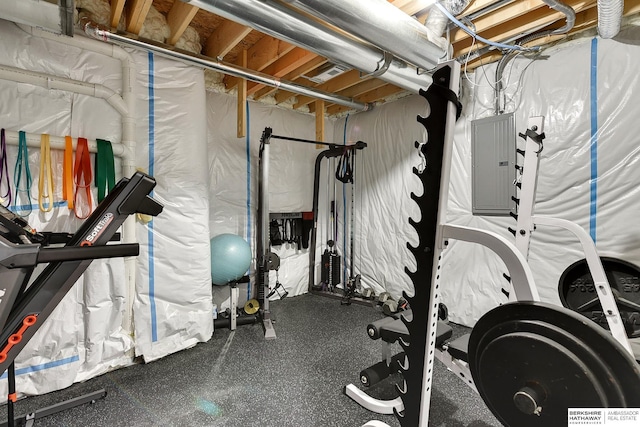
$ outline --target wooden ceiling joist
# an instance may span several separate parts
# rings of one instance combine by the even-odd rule
[[[174,0],[110,0],[110,24],[115,28],[125,14],[126,31],[138,35],[152,4],[158,12],[166,16],[172,34],[166,42],[174,46],[189,25],[197,31],[203,44],[202,54],[211,58],[220,58],[226,62],[245,65],[245,68],[269,75],[275,80],[279,79],[352,99],[359,102],[382,102],[390,96],[398,94],[402,89],[376,78],[361,79],[361,73],[356,70],[350,70],[321,84],[315,83],[309,78],[321,73],[320,68],[331,60],[317,54],[191,5],[188,1]],[[565,23],[564,14],[550,7],[542,0],[472,0],[460,16],[472,16],[474,32],[489,40],[513,43],[515,39],[533,32],[562,27]],[[227,91],[243,82],[238,89],[239,133],[241,125],[241,105],[248,95],[256,100],[272,95],[277,103],[289,102],[294,95],[293,108],[313,112],[317,110],[316,98],[296,94],[279,88],[242,80],[231,76],[224,76],[224,84]],[[576,34],[597,25],[597,0],[561,0],[576,10],[575,26],[568,35]],[[423,23],[434,6],[426,6],[422,0],[386,0],[394,6]],[[454,57],[463,58],[468,52],[484,47],[480,42],[472,47],[472,37],[460,29],[452,28],[450,37],[453,44]],[[501,53],[493,49],[481,57],[472,59],[467,65],[467,71],[500,59]],[[640,14],[640,0],[625,0],[624,5],[624,15]],[[324,111],[328,114],[341,114],[349,108],[324,101],[320,114]],[[547,45],[567,36],[559,35],[536,39],[526,45]],[[349,29],[337,29],[330,24],[313,19],[345,34]]]
[[[316,89],[331,93],[335,93],[362,82],[361,73],[357,70],[350,70],[330,80],[315,87]],[[305,96],[299,96],[297,102],[294,106],[294,108],[299,108],[312,102],[313,102],[313,98]]]
[[[368,92],[357,100],[367,103],[370,102],[374,102],[386,98],[404,90],[392,85],[386,85],[374,90]],[[334,105],[327,107],[326,112],[331,115],[337,114],[349,111],[349,108],[341,105]]]
[[[540,8],[546,8],[543,13],[547,12],[548,6],[541,0],[520,0],[509,4],[499,9],[494,13],[477,19],[473,22],[476,34],[481,34],[486,31],[509,21],[527,14]],[[461,29],[457,29],[451,33],[451,43],[454,44],[471,37]]]
[[[328,61],[326,58],[318,56],[303,65],[292,71],[282,76],[282,80],[293,81],[297,80],[297,79],[324,64]],[[271,95],[278,90],[277,88],[268,86],[261,89],[257,91],[254,95],[254,99],[259,99],[265,96]],[[291,97],[295,94],[289,92]]]
[[[153,1],[151,0],[130,0],[127,2],[128,8],[126,18],[126,27],[127,31],[133,34],[139,34],[141,30],[147,15],[152,5]]]
[[[262,70],[262,72],[278,78],[281,78],[294,70],[318,57],[317,55],[303,49],[296,47],[286,54]],[[250,83],[248,90],[248,94],[251,95],[264,87],[264,85],[256,83]]]
[[[178,41],[198,11],[199,9],[196,7],[180,1],[175,1],[167,15],[167,22],[171,31],[171,35],[167,41],[168,44],[175,45]]]
[[[222,22],[208,38],[205,44],[204,51],[204,55],[214,58],[223,58],[250,33],[252,29],[236,22],[227,20]]]
[[[112,0],[110,4],[111,4],[110,9],[110,24],[112,28],[117,28],[119,22],[122,16],[124,9],[125,4],[125,0]]]
[[[491,40],[505,40],[519,35],[531,31],[536,28],[541,28],[563,19],[565,15],[554,10],[550,13],[542,9],[537,9],[516,19],[521,24],[515,27],[510,23],[506,23],[492,28],[480,34],[485,38]],[[568,0],[568,2],[578,13],[582,11],[596,6],[596,0]],[[468,38],[460,42],[454,44],[454,56],[466,55],[472,47],[472,39]],[[474,46],[474,50],[478,46],[482,47],[485,44],[480,43]]]
[[[277,60],[288,53],[296,47],[289,43],[267,35],[262,38],[248,50],[248,63],[247,68],[257,71],[262,71]],[[227,89],[233,88],[238,83],[239,78],[227,76],[225,79],[225,85]]]

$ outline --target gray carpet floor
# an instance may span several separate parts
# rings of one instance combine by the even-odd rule
[[[22,399],[16,404],[16,415],[25,414],[40,408],[102,388],[108,392],[106,398],[37,420],[34,426],[185,426],[348,427],[357,427],[374,418],[395,427],[401,426],[394,415],[378,415],[365,410],[343,394],[343,388],[347,383],[359,384],[359,371],[381,360],[380,342],[369,339],[366,333],[367,324],[384,316],[379,308],[360,305],[341,306],[339,300],[309,294],[272,303],[277,339],[266,341],[259,324],[239,326],[234,332],[227,329],[217,328],[211,340],[148,364],[139,364],[112,372],[54,393]],[[429,426],[464,427],[496,427],[500,425],[476,394],[436,361]],[[389,399],[396,396],[394,384],[400,378],[396,374],[367,390],[372,396]],[[467,329],[453,325],[455,337]],[[6,419],[6,407],[1,407],[0,419]]]

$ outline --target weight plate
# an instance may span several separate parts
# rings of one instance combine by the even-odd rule
[[[258,300],[254,299],[251,299],[246,302],[244,306],[244,310],[247,314],[251,315],[257,313],[259,309],[259,304]]]
[[[267,261],[268,269],[271,270],[278,270],[280,266],[280,260],[279,256],[275,253],[273,252],[269,252],[267,257]]]
[[[640,268],[628,262],[614,258],[600,257],[609,283],[615,298],[625,328],[629,337],[640,337]],[[560,299],[563,305],[589,318],[604,328],[608,329],[608,322],[600,304],[586,260],[582,259],[569,266],[563,273],[559,281],[558,289]]]
[[[477,389],[487,406],[504,425],[514,427],[546,426],[567,425],[568,408],[640,407],[640,366],[607,332],[571,310],[537,302],[521,302],[506,304],[493,309],[481,318],[473,329],[469,341],[469,366]]]

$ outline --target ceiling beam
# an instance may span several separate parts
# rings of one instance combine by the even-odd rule
[[[541,0],[521,0],[509,4],[497,10],[492,13],[476,19],[473,23],[477,34],[481,34],[485,31],[510,21],[517,17],[527,14],[534,10],[544,7],[544,13],[548,13],[549,7]],[[457,28],[451,33],[451,43],[454,44],[471,37],[461,29]]]
[[[387,84],[387,85],[381,87],[372,91],[371,91],[360,97],[357,100],[361,102],[374,102],[390,96],[402,91],[404,90],[396,86]],[[338,105],[332,105],[326,108],[327,114],[331,115],[340,113],[345,111],[349,111],[351,109],[349,107]]]
[[[181,1],[175,1],[167,15],[167,23],[170,28],[171,34],[166,44],[175,45],[183,34],[186,29],[189,25],[199,9],[196,7]]]
[[[251,28],[229,20],[224,20],[207,39],[204,50],[204,55],[214,58],[222,58],[226,55],[248,35],[252,30]]]
[[[506,40],[514,37],[531,30],[544,27],[562,19],[565,15],[560,12],[553,10],[538,9],[512,20],[482,33],[483,37],[490,40]],[[596,6],[596,0],[567,0],[566,2],[575,9],[577,13]],[[467,39],[454,44],[454,56],[456,57],[467,54],[471,47],[472,39]],[[479,42],[474,48],[485,46],[484,44]]]
[[[567,35],[573,35],[587,30],[594,27],[597,23],[598,12],[596,6],[577,13],[574,27]],[[500,59],[503,55],[494,50],[479,58],[475,58],[467,63],[467,71],[469,72],[483,65],[487,65]],[[625,2],[623,15],[625,16],[640,13],[640,0],[628,0]],[[567,36],[565,35],[559,35],[538,39],[527,44],[527,46],[537,46],[547,44],[556,41],[560,38]]]
[[[301,66],[308,63],[319,56],[317,55],[298,47],[297,47],[292,50],[262,70],[261,71],[274,77],[281,78],[290,72],[297,69]],[[248,95],[252,95],[266,85],[250,82],[248,89]]]
[[[257,71],[261,71],[274,62],[295,48],[294,45],[267,35],[265,35],[248,50],[248,68]],[[235,86],[240,79],[236,77],[226,75],[225,78],[225,87],[229,90]]]
[[[126,30],[131,33],[137,35],[139,34],[153,2],[152,0],[131,0],[127,2],[128,8],[126,16]]]
[[[325,100],[315,100],[314,107],[315,105],[315,135],[316,141],[325,141],[325,123],[324,119],[325,105]],[[317,149],[325,147],[324,145],[316,144]]]
[[[331,93],[335,93],[362,82],[361,75],[358,70],[351,70],[337,76],[326,82],[317,86],[316,89]],[[314,99],[307,96],[298,96],[297,102],[294,106],[295,109],[311,103]]]
[[[238,84],[237,97],[237,137],[241,138],[246,136],[246,122],[247,114],[246,110],[247,92],[247,79],[241,79]],[[243,50],[238,57],[237,64],[242,67],[246,68],[248,60],[247,54],[247,50]]]
[[[117,28],[123,12],[125,4],[125,0],[112,0],[110,8],[110,24],[112,28]]]
[[[294,70],[282,76],[282,80],[294,81],[304,75],[329,61],[325,58],[317,55],[317,57],[308,62]],[[256,100],[273,93],[279,90],[275,87],[268,86],[261,89],[255,93],[253,99]],[[291,92],[288,92],[290,97],[296,95]]]

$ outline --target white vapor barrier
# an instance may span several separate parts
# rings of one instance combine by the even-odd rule
[[[544,116],[546,137],[541,155],[535,214],[567,219],[594,233],[599,255],[614,257],[640,266],[640,227],[635,226],[635,213],[639,210],[640,154],[634,93],[640,90],[640,78],[632,70],[640,51],[638,31],[632,28],[615,40],[597,40],[597,96],[591,99],[592,39],[580,39],[543,52],[543,58],[532,62],[521,55],[506,66],[503,79],[506,90],[501,103],[505,112],[515,112],[517,132],[525,132],[529,116]],[[356,240],[355,271],[362,274],[363,284],[378,292],[385,290],[397,299],[403,291],[413,293],[412,284],[403,269],[416,263],[405,246],[407,241],[415,244],[416,234],[407,222],[408,217],[420,218],[417,206],[409,197],[410,190],[421,194],[420,183],[412,177],[411,168],[422,164],[412,142],[427,140],[414,116],[427,114],[426,100],[413,96],[335,122],[334,137],[342,137],[346,121],[347,141],[363,140],[370,144],[358,161],[360,185],[356,186]],[[443,254],[441,280],[441,300],[449,307],[449,320],[471,326],[487,311],[508,300],[502,291],[510,286],[502,275],[508,271],[501,259],[490,250],[475,244],[451,240]],[[512,217],[474,216],[471,212],[471,121],[492,115],[494,107],[495,64],[476,70],[463,85],[463,113],[456,126],[447,217],[447,222],[496,232],[513,242],[515,238],[506,228],[516,226]],[[534,231],[528,260],[542,300],[559,304],[558,282],[565,269],[584,256],[577,239],[567,231],[540,226]],[[592,139],[592,101],[597,105],[597,125]],[[339,235],[338,244],[341,253],[343,239]],[[524,148],[523,141],[518,137],[518,148]]]
[[[136,52],[134,56],[137,70],[136,101],[137,164],[157,179],[157,185],[152,193],[153,198],[164,205],[164,211],[147,224],[139,223],[137,233],[142,252],[137,260],[136,295],[134,302],[135,344],[136,354],[150,361],[192,346],[211,337],[213,330],[210,274],[208,182],[205,91],[203,71],[150,53]]]
[[[19,394],[40,394],[63,388],[88,378],[131,363],[131,357],[127,354],[133,345],[129,330],[122,325],[128,297],[123,259],[95,260],[26,346],[16,359],[17,389]],[[104,101],[67,92],[42,88],[0,79],[0,128],[15,132],[22,130],[28,133],[105,139],[120,144],[122,126],[119,114]],[[28,35],[12,23],[0,19],[0,64],[103,85],[119,93],[121,70],[120,61]],[[62,152],[52,150],[52,165],[54,180],[54,209],[46,214],[38,210],[38,182],[40,155],[39,149],[29,148],[29,166],[33,181],[28,198],[26,191],[20,194],[17,211],[38,231],[75,232],[82,224],[62,200]],[[7,149],[7,164],[12,192],[15,197],[14,167],[17,159],[17,147],[10,145]],[[6,393],[7,381],[0,382],[0,393]],[[120,161],[116,158],[116,173],[119,179],[121,171]],[[0,195],[6,195],[6,181],[2,181]],[[22,171],[22,183],[24,187],[26,171]],[[33,278],[43,269],[41,265],[35,271]],[[93,204],[97,204],[94,187]]]
[[[209,221],[211,238],[226,233],[236,234],[250,242],[253,255],[250,286],[240,285],[239,306],[244,305],[245,300],[256,297],[256,233],[259,172],[258,161],[261,136],[266,127],[270,127],[275,135],[311,140],[315,140],[315,120],[313,116],[249,101],[247,119],[247,137],[238,138],[236,127],[237,97],[216,93],[207,93],[207,111],[210,191],[210,216]],[[321,152],[315,145],[272,138],[270,144],[268,185],[270,212],[299,212],[312,210],[314,165],[316,156]],[[278,279],[292,296],[306,293],[308,286],[308,249],[298,247],[294,244],[286,243],[270,249],[280,257],[280,267],[277,273]],[[229,286],[214,286],[214,301],[221,310],[229,306]],[[276,283],[276,271],[270,271],[270,284],[273,289]],[[327,135],[331,135],[331,123],[327,122]]]
[[[535,210],[536,215],[560,218],[574,222],[593,235],[600,255],[616,257],[640,266],[640,228],[635,226],[635,216],[640,204],[639,193],[640,172],[638,168],[640,138],[637,132],[636,101],[631,95],[640,89],[640,80],[633,70],[640,52],[638,30],[633,28],[620,35],[631,43],[597,39],[582,39],[542,52],[546,59],[532,61],[519,56],[505,67],[502,84],[507,88],[500,103],[505,112],[515,112],[517,132],[524,132],[530,116],[544,116],[545,146],[541,154]],[[447,252],[443,269],[443,297],[453,321],[471,325],[492,306],[507,301],[499,290],[508,285],[502,277],[505,267],[493,254],[474,245],[453,242]],[[451,222],[492,230],[514,241],[506,227],[515,227],[515,220],[509,217],[471,216],[470,145],[470,120],[493,115],[495,64],[475,71],[467,95],[464,121],[458,126],[449,215]],[[558,282],[565,269],[584,256],[576,238],[565,230],[540,226],[532,234],[529,262],[542,300],[559,304]],[[519,148],[524,148],[523,141],[518,137]],[[591,67],[594,56],[596,67]]]
[[[419,220],[420,214],[418,206],[410,197],[411,192],[422,194],[421,182],[412,172],[412,168],[422,166],[422,160],[414,146],[414,141],[425,142],[426,130],[415,120],[418,114],[425,115],[428,107],[426,100],[418,95],[377,107],[369,112],[361,113],[338,120],[335,125],[334,138],[353,143],[359,140],[368,143],[367,148],[357,152],[356,160],[354,227],[354,265],[353,274],[361,274],[363,286],[372,288],[376,294],[386,291],[395,299],[401,298],[403,290],[413,296],[413,284],[404,270],[405,266],[415,271],[415,260],[406,246],[407,242],[417,245],[417,234],[408,221],[409,217]],[[346,187],[346,198],[342,194],[342,186],[338,187],[338,252],[350,258],[351,235],[349,215],[345,216],[348,224],[345,231],[344,223],[345,217],[343,206],[345,198],[348,206],[347,213],[351,204],[350,187]],[[320,248],[324,251],[325,243],[319,241]],[[320,224],[326,224],[326,219],[320,217]],[[327,208],[320,211],[328,212]]]

